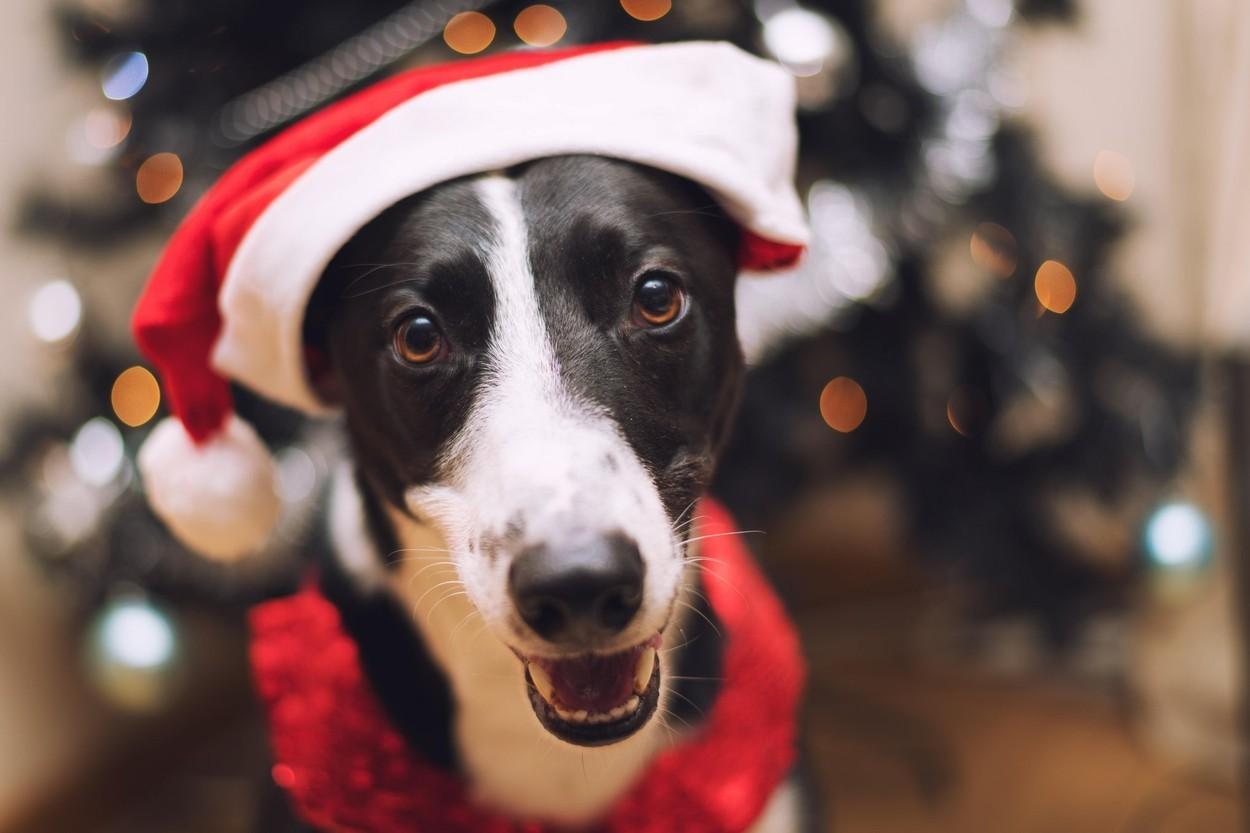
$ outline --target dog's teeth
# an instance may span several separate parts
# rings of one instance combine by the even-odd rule
[[[639,659],[635,675],[635,691],[639,693],[645,692],[652,676],[654,669],[657,654],[655,647],[647,647],[643,651]]]
[[[530,677],[541,696],[549,703],[553,702],[554,698],[554,686],[547,672],[536,664],[532,663],[529,666]]]
[[[635,711],[639,708],[641,701],[638,696],[632,696],[622,707],[626,713],[631,713]]]

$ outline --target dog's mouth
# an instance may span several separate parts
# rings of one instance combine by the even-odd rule
[[[657,636],[646,643],[614,654],[589,654],[568,658],[523,657],[530,703],[542,725],[555,736],[569,743],[586,746],[595,746],[613,743],[630,736],[646,724],[657,708],[660,689],[660,666],[657,653],[661,638]]]

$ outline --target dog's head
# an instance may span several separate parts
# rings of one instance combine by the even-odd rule
[[[320,284],[306,325],[309,338],[328,354],[330,369],[317,380],[325,394],[342,404],[360,471],[381,500],[440,531],[466,594],[496,635],[521,658],[535,713],[553,735],[582,745],[614,742],[639,730],[655,711],[661,687],[656,651],[678,601],[685,558],[683,524],[708,480],[733,411],[743,363],[735,331],[736,228],[704,191],[683,179],[625,162],[592,157],[559,157],[537,161],[507,172],[452,181],[405,200],[368,225],[340,252]]]

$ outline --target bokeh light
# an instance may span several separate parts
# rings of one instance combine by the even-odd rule
[[[110,601],[97,615],[88,634],[86,657],[91,678],[100,694],[113,704],[130,711],[149,712],[157,709],[167,702],[171,694],[179,642],[174,624],[164,611],[139,596],[123,596]]]
[[[963,386],[950,393],[946,406],[946,414],[949,425],[962,437],[971,437],[979,433],[984,422],[986,409],[986,403],[982,394],[974,388]]]
[[[821,392],[819,404],[821,416],[829,427],[841,433],[848,433],[858,428],[865,418],[867,410],[867,399],[863,388],[854,380],[848,377],[839,377],[830,381]]]
[[[1014,5],[1013,0],[967,0],[966,4],[969,12],[974,18],[984,25],[991,28],[1001,28],[1010,23],[1014,12]]]
[[[1210,556],[1213,540],[1210,524],[1200,510],[1192,504],[1183,502],[1171,502],[1158,507],[1148,519],[1145,527],[1144,542],[1147,557],[1154,565],[1171,569],[1190,569],[1202,565]]]
[[[118,419],[127,426],[138,427],[150,421],[158,409],[161,397],[159,385],[153,374],[143,366],[133,366],[122,372],[114,382],[111,392],[111,405]]]
[[[544,4],[537,4],[523,9],[515,18],[514,29],[519,39],[528,45],[538,47],[550,46],[558,42],[564,35],[567,29],[565,18],[557,9]]]
[[[92,486],[103,486],[113,481],[120,473],[125,462],[124,443],[119,430],[109,419],[97,417],[84,424],[76,433],[70,444],[69,453],[71,467],[80,480]]]
[[[82,303],[78,292],[70,282],[65,280],[54,280],[43,285],[31,297],[27,310],[28,322],[34,335],[40,340],[49,343],[57,343],[69,340],[77,331],[81,321]]]
[[[837,31],[829,19],[820,13],[797,7],[784,9],[768,17],[763,24],[763,40],[769,52],[797,77],[811,76],[819,73],[826,61],[830,60],[839,47]]]
[[[105,107],[97,107],[89,111],[83,122],[83,129],[86,140],[91,146],[101,149],[113,148],[120,144],[128,135],[132,125],[132,118],[130,114]]]
[[[970,241],[970,252],[972,259],[977,266],[1002,278],[1010,277],[1016,271],[1018,260],[1018,248],[1016,240],[1009,230],[1000,225],[990,222],[982,222],[975,228]]]
[[[1047,260],[1039,268],[1035,278],[1035,293],[1043,309],[1054,313],[1061,314],[1069,310],[1075,301],[1077,289],[1075,279],[1071,271],[1062,263],[1052,260]]]
[[[455,15],[447,24],[443,33],[444,40],[448,47],[461,54],[473,54],[483,51],[492,43],[496,33],[496,27],[489,17],[480,12],[470,11]]]
[[[182,185],[184,173],[181,160],[175,153],[161,152],[148,157],[140,166],[136,175],[136,189],[141,200],[150,204],[159,204],[167,201],[177,194]]]
[[[149,61],[143,52],[127,52],[113,57],[105,65],[102,77],[101,86],[104,96],[112,100],[123,100],[131,98],[141,90],[148,80],[149,70]]]
[[[671,0],[621,0],[621,6],[628,15],[640,21],[655,21],[667,15],[672,7]]]
[[[1135,188],[1136,178],[1133,164],[1127,157],[1114,151],[1104,150],[1097,154],[1094,164],[1093,173],[1095,185],[1104,196],[1115,201],[1124,201],[1130,198]]]
[[[129,114],[106,107],[98,107],[92,109],[80,120],[70,127],[66,137],[66,149],[69,156],[80,164],[97,165],[110,161],[116,156],[131,127],[131,118]]]
[[[104,612],[98,623],[100,646],[111,659],[129,668],[142,669],[156,668],[169,661],[173,655],[174,637],[172,628],[165,616],[149,604],[139,600],[129,600],[117,604]]]
[[[315,463],[308,453],[297,447],[292,446],[281,451],[276,456],[278,478],[276,484],[279,497],[289,503],[299,502],[311,496],[316,488],[318,471]]]

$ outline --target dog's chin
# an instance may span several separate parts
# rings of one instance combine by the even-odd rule
[[[574,745],[599,746],[617,743],[633,735],[648,723],[658,707],[661,684],[661,670],[657,652],[661,638],[657,636],[647,642],[621,652],[556,658],[520,655],[524,665],[525,680],[531,705],[542,726],[558,739]]]

